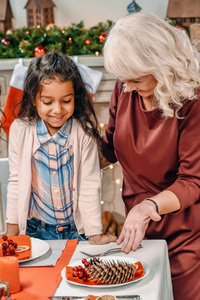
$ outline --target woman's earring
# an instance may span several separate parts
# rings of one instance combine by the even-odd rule
[[[123,84],[123,89],[124,93],[128,92],[126,90],[126,84]]]

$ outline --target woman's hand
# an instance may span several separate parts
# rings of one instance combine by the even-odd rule
[[[89,244],[97,245],[106,244],[111,242],[115,242],[117,241],[117,237],[115,236],[99,234],[97,235],[96,235],[89,237]]]
[[[122,246],[121,251],[127,254],[132,250],[134,251],[137,250],[143,239],[150,220],[156,221],[160,221],[161,219],[160,215],[156,212],[156,209],[154,204],[149,201],[142,201],[141,203],[133,207],[128,214],[123,227],[120,235],[117,241],[118,245],[122,243],[123,242]]]

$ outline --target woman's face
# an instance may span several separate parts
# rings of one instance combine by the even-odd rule
[[[156,87],[157,83],[157,81],[154,76],[150,74],[150,75],[143,76],[136,79],[126,80],[122,80],[125,85],[124,87],[126,92],[129,92],[136,91],[144,98],[148,98],[152,96],[153,96],[155,87]]]

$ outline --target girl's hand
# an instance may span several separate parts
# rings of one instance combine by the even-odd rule
[[[123,227],[120,235],[117,241],[118,245],[122,243],[123,242],[122,246],[121,251],[127,254],[131,251],[131,250],[136,251],[143,239],[150,220],[156,221],[160,221],[161,219],[160,215],[156,212],[156,209],[154,204],[149,201],[142,201],[141,203],[133,207],[128,214]]]
[[[18,236],[19,234],[19,228],[18,224],[9,224],[8,222],[7,226],[7,230],[5,234],[5,235],[10,236]]]
[[[116,236],[112,236],[100,234],[99,234],[97,235],[96,235],[89,237],[89,244],[97,245],[106,244],[110,242],[115,242],[117,241],[117,237]]]

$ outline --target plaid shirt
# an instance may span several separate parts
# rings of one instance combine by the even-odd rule
[[[40,144],[40,148],[36,151],[32,157],[32,189],[29,214],[29,218],[34,217],[50,224],[59,224],[71,222],[73,221],[73,201],[72,196],[73,176],[73,161],[74,155],[68,147],[68,143],[72,125],[72,119],[68,120],[53,136],[49,134],[44,121],[40,119],[37,125],[37,134]]]

